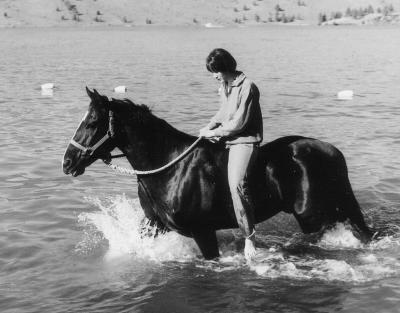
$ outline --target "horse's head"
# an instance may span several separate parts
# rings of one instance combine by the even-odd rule
[[[86,167],[98,159],[104,159],[109,157],[111,152],[115,147],[112,138],[112,116],[110,113],[110,104],[108,98],[99,94],[96,90],[90,91],[87,87],[86,90],[91,100],[88,110],[78,127],[69,144],[63,158],[63,170],[66,175],[71,174],[75,177],[84,173]]]

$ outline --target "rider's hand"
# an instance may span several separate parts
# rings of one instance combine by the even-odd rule
[[[209,138],[214,137],[215,137],[215,133],[214,131],[207,128],[202,128],[199,133],[199,137]]]
[[[211,129],[208,128],[208,126],[206,126],[204,127],[199,130],[199,137],[205,137],[201,135],[203,134],[203,133]]]

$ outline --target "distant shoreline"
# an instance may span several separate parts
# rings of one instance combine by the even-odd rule
[[[396,27],[400,26],[400,23],[363,23],[357,20],[337,19],[318,25],[319,24],[303,23],[279,23],[269,22],[271,23],[243,24],[239,25],[235,24],[219,25],[215,27],[208,27],[204,25],[182,24],[154,24],[148,25],[144,24],[134,25],[125,25],[111,24],[107,25],[103,24],[99,25],[93,24],[65,25],[58,24],[52,25],[12,25],[10,26],[0,25],[0,30],[13,29],[92,29],[123,29],[127,30],[134,29],[145,29],[174,28],[180,28],[185,27],[193,29],[215,30],[240,28],[264,28],[283,27],[281,28],[300,27],[327,28],[338,27],[353,27],[357,28],[362,27],[378,27],[391,26]]]
[[[323,26],[330,25],[361,25],[400,24],[400,13],[396,13],[400,8],[400,0],[388,0],[384,2],[377,0],[284,0],[277,1],[265,0],[198,0],[145,0],[115,0],[111,1],[99,0],[37,0],[33,1],[17,0],[2,0],[0,4],[0,29],[11,28],[92,28],[117,27],[126,28],[159,26],[166,27],[200,27],[207,28],[244,27],[278,25],[289,26],[295,25],[308,26],[319,25]]]

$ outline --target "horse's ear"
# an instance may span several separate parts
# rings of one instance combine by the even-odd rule
[[[92,100],[93,98],[93,92],[91,91],[90,90],[86,85],[86,91],[88,95]]]
[[[93,89],[93,92],[96,97],[101,98],[101,96],[96,89]]]

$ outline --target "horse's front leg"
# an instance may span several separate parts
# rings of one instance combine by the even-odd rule
[[[210,228],[199,227],[192,230],[192,235],[200,250],[203,255],[204,258],[208,260],[213,259],[219,257],[218,243],[215,230]]]
[[[141,220],[140,225],[140,234],[141,238],[148,237],[157,237],[157,236],[165,233],[170,231],[162,222],[157,219],[149,219],[145,217]]]

